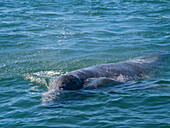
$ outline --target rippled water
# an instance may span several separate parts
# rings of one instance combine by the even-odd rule
[[[42,106],[42,94],[48,91],[48,87],[55,81],[55,78],[61,74],[74,70],[94,65],[124,61],[133,58],[155,52],[170,51],[170,4],[169,0],[81,0],[10,0],[2,0],[0,3],[0,112],[0,127],[38,127],[42,126],[47,127],[125,127],[142,127],[140,128],[149,127],[170,127],[170,114],[169,110],[170,106],[170,59],[167,58],[156,76],[152,76],[148,79],[127,83],[121,86],[108,89],[78,91],[61,98],[61,102],[68,101],[61,106],[56,108],[50,108]]]

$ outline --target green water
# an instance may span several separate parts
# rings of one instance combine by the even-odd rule
[[[4,128],[35,127],[74,127],[72,128],[84,127],[131,128],[150,128],[155,127],[162,128],[166,128],[170,127],[170,66],[170,59],[166,59],[156,76],[152,76],[145,80],[130,82],[122,86],[116,88],[100,90],[90,90],[84,93],[75,92],[70,101],[60,107],[54,108],[47,108],[42,105],[42,94],[48,91],[48,87],[55,81],[56,77],[64,73],[89,66],[107,63],[113,63],[123,61],[151,53],[155,53],[165,51],[170,52],[170,0],[78,0],[6,0],[1,0],[0,3],[0,127]]]

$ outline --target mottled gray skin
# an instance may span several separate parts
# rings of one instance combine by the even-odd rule
[[[89,67],[82,69],[76,70],[68,73],[64,75],[59,76],[56,82],[56,86],[52,89],[57,90],[76,90],[80,89],[84,87],[87,80],[91,78],[109,78],[116,81],[123,82],[131,81],[145,78],[151,71],[156,68],[157,64],[157,63],[160,58],[158,55],[151,55],[149,56],[127,61],[118,63],[113,63],[105,64]]]

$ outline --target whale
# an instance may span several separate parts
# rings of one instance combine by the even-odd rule
[[[77,90],[82,89],[87,87],[90,80],[94,79],[98,79],[106,81],[110,80],[114,81],[114,84],[119,84],[123,82],[125,82],[143,79],[147,78],[148,76],[158,68],[159,62],[161,62],[161,55],[157,54],[151,54],[153,55],[144,56],[122,62],[97,65],[76,70],[69,72],[65,74],[60,75],[56,80],[55,84],[52,86],[52,90]],[[98,87],[95,84],[90,86]]]

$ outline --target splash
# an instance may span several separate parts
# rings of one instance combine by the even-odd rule
[[[32,73],[30,74],[28,73],[24,75],[25,79],[26,80],[30,81],[32,83],[44,85],[49,91],[52,84],[53,85],[55,82],[56,77],[57,77],[62,74],[61,72],[53,71],[41,71],[39,72]]]

